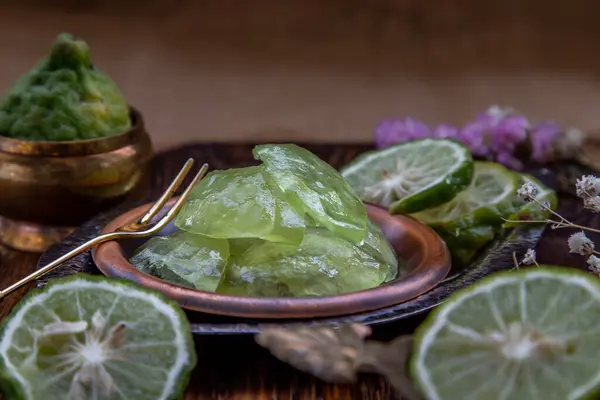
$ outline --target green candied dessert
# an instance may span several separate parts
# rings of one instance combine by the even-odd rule
[[[257,145],[253,151],[254,157],[262,162],[268,172],[283,191],[289,200],[296,208],[304,210],[316,223],[328,229],[336,235],[344,238],[354,243],[361,243],[367,234],[367,218],[365,206],[360,199],[338,171],[309,151],[293,144],[281,145]]]
[[[399,263],[396,255],[379,226],[374,223],[370,220],[367,220],[367,226],[368,232],[363,243],[359,247],[373,257],[386,264],[389,266],[389,272],[385,282],[390,281],[396,278],[400,272],[404,272],[408,270],[408,266],[404,264],[399,267]]]
[[[257,238],[277,242],[285,242],[299,245],[303,239],[305,227],[303,215],[299,213],[290,205],[262,166],[214,171],[208,174],[194,189],[187,203],[176,217],[175,225],[182,230],[195,234],[199,234],[221,239]]]
[[[141,271],[178,285],[206,291],[214,292],[218,285],[230,255],[229,244],[227,240],[210,238],[200,235],[193,235],[179,230],[166,236],[155,236],[138,248],[130,260],[131,264]]]
[[[42,60],[18,80],[0,102],[0,136],[31,141],[70,141],[100,138],[123,133],[131,128],[131,123],[128,105],[115,83],[92,64],[88,45],[84,41],[67,34],[60,34],[52,46],[50,55]]]
[[[388,279],[392,267],[358,246],[336,235],[324,228],[308,228],[299,248],[295,246],[263,241],[252,246],[238,257],[232,257],[217,291],[224,294],[259,297],[306,297],[335,295],[368,289],[378,286]]]

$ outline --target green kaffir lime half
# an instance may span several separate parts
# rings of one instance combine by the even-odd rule
[[[190,372],[197,362],[190,327],[185,315],[177,305],[158,292],[148,290],[129,282],[80,274],[67,278],[56,279],[41,290],[35,290],[25,297],[11,314],[3,320],[0,332],[0,385],[6,398],[12,400],[80,400],[85,399],[108,400],[174,400],[180,398],[187,384]]]
[[[600,385],[600,372],[598,365],[600,350],[600,283],[596,276],[572,269],[542,266],[525,270],[497,273],[452,295],[449,300],[437,308],[417,330],[411,363],[412,374],[427,400],[528,400],[533,399],[556,400],[593,398]]]
[[[448,139],[427,138],[397,144],[388,148],[364,153],[342,169],[341,174],[347,180],[363,201],[377,204],[389,208],[391,213],[412,213],[448,202],[470,183],[473,175],[473,161],[470,151],[461,143]]]

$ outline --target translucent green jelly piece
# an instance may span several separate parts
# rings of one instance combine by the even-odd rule
[[[325,228],[311,228],[306,231],[304,239],[299,248],[291,245],[263,241],[252,246],[240,256],[231,259],[226,273],[217,289],[217,293],[263,297],[297,297],[334,295],[376,287],[386,280],[389,274],[389,268],[387,264],[375,258],[352,243],[335,235]]]
[[[271,241],[291,243],[297,245],[301,243],[304,233],[304,218],[287,201],[279,188],[272,182],[262,166],[215,171],[208,174],[195,188],[189,200],[175,220],[175,225],[182,230],[192,233],[223,239],[259,238]]]
[[[367,218],[365,206],[339,172],[307,150],[292,144],[282,145],[260,145],[255,147],[253,151],[254,157],[262,161],[267,171],[273,178],[288,197],[294,206],[303,209],[320,225],[325,227],[339,236],[356,243],[360,243],[367,235],[366,224]]]
[[[136,251],[130,261],[135,267],[144,272],[179,285],[207,291],[215,291],[219,282],[230,255],[229,244],[227,240],[210,238],[202,235],[196,235],[181,231],[177,231],[167,236],[157,236],[150,239]]]
[[[403,262],[399,271],[399,262],[396,255],[379,226],[374,223],[369,219],[367,225],[368,233],[362,245],[359,246],[362,250],[389,266],[389,272],[386,281],[390,281],[398,277],[398,274],[407,272],[408,266]]]

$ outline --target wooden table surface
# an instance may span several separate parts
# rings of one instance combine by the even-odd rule
[[[205,336],[196,338],[198,365],[191,379],[184,400],[209,399],[229,400],[238,399],[291,400],[318,399],[322,400],[349,399],[361,400],[394,398],[393,392],[383,379],[377,376],[361,376],[357,383],[350,385],[337,385],[327,384],[295,370],[280,362],[256,344],[252,336]],[[155,170],[167,175],[174,175],[188,156],[208,162],[213,167],[219,169],[251,163],[250,147],[242,145],[232,146],[218,145],[187,147],[156,158]],[[538,260],[542,263],[585,268],[585,260],[580,256],[569,254],[566,239],[571,232],[567,230],[547,230],[537,248]],[[19,252],[0,246],[0,287],[5,287],[35,270],[39,255]],[[578,199],[564,195],[559,200],[559,212],[574,222],[600,228],[600,215],[582,212]],[[412,332],[425,316],[414,319],[374,328],[373,339],[388,340],[401,334]],[[331,146],[310,148],[333,165],[342,165],[362,150],[364,146],[357,146],[350,150],[339,151]],[[0,318],[5,317],[19,300],[31,287],[25,287],[0,302]],[[166,183],[164,177],[155,179],[153,186],[162,191]],[[600,243],[600,234],[589,235],[596,243]]]

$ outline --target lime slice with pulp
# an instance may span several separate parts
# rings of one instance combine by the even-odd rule
[[[82,399],[111,400],[163,400],[180,398],[188,380],[189,374],[197,362],[189,323],[180,308],[160,293],[142,288],[130,282],[80,274],[72,277],[54,280],[45,289],[33,291],[22,300],[11,314],[4,319],[0,333],[0,384],[6,397],[12,400],[77,400]]]
[[[411,213],[439,205],[451,200],[460,191],[470,183],[473,173],[473,162],[471,154],[467,148],[456,140],[428,138],[401,143],[382,150],[367,152],[360,156],[341,170],[341,174],[349,183],[363,201],[377,204],[389,208],[391,213]]]
[[[501,165],[493,162],[476,162],[474,175],[471,184],[450,201],[442,205],[413,214],[412,216],[435,229],[443,237],[453,236],[458,242],[463,232],[482,225],[502,225],[504,219],[523,205],[516,195],[519,184],[518,176]]]
[[[598,360],[600,356],[600,282],[596,276],[575,270],[544,266],[537,268],[498,273],[454,294],[447,302],[436,309],[418,329],[411,359],[411,373],[428,400],[529,399],[561,400],[587,398],[598,388],[600,383]]]

